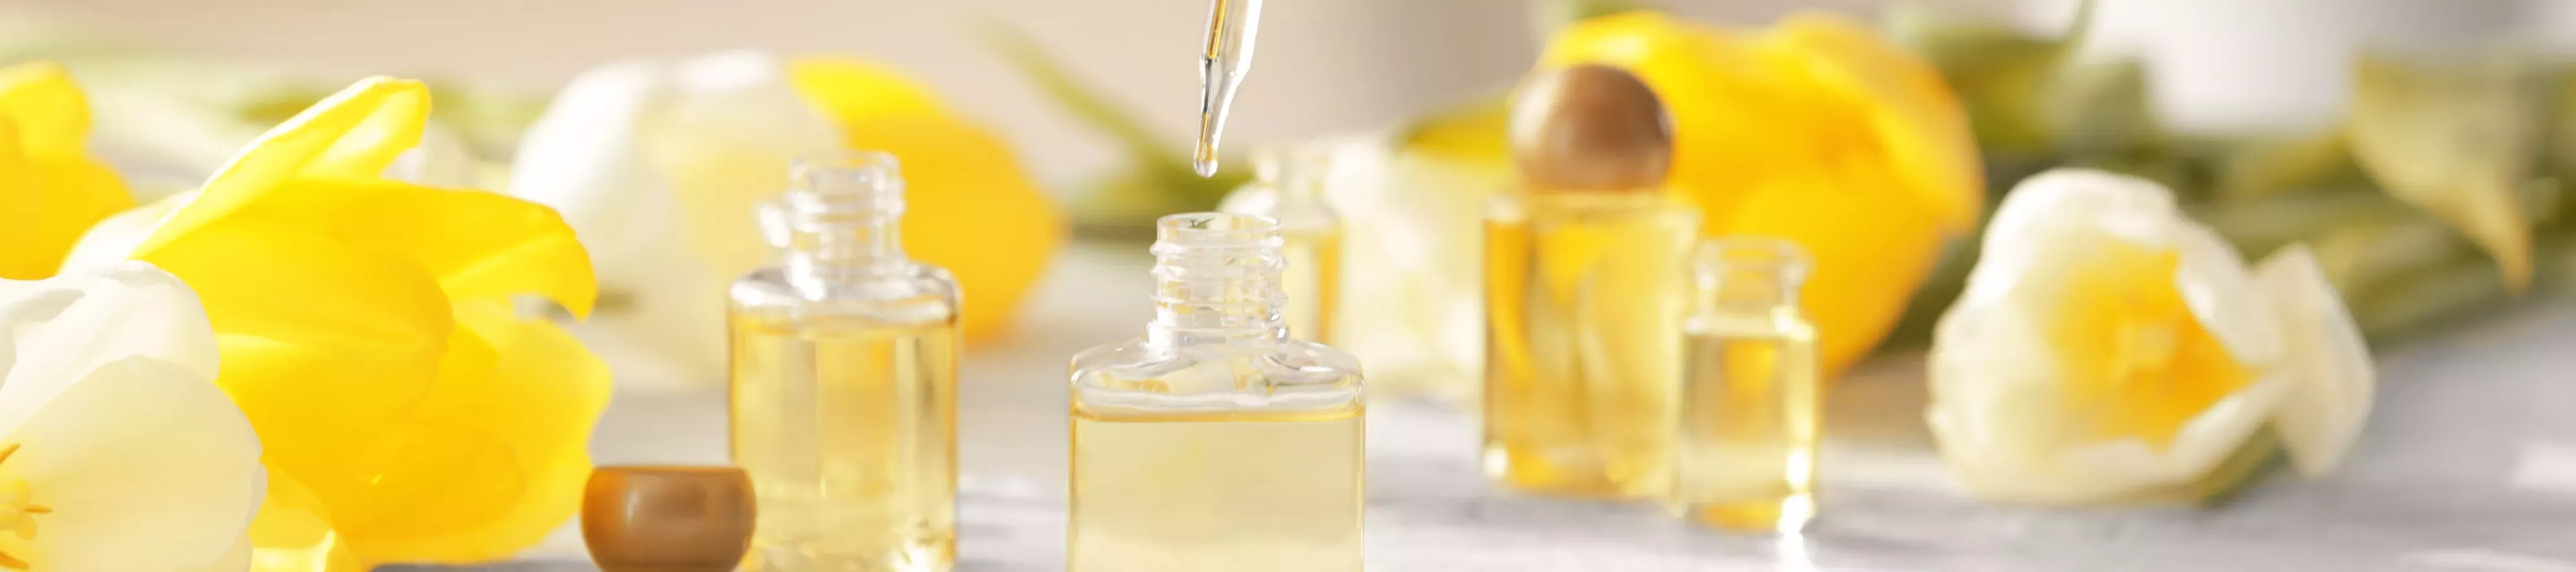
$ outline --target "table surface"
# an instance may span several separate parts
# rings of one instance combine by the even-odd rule
[[[1879,358],[1840,382],[1829,406],[1829,441],[1822,460],[1825,491],[1819,521],[1803,538],[1736,538],[1690,529],[1649,507],[1504,495],[1486,484],[1477,467],[1477,421],[1471,409],[1431,402],[1375,402],[1369,424],[1368,566],[1393,571],[1973,570],[2439,570],[2576,572],[2576,352],[2576,301],[2559,297],[2456,326],[2378,353],[2381,389],[2364,439],[2341,472],[2316,481],[2275,470],[2227,504],[2208,510],[2181,508],[2057,509],[1993,505],[1966,498],[1950,484],[1921,422],[1920,357],[1901,354]],[[1146,264],[1140,249],[1084,244],[1059,260],[1012,338],[969,350],[961,381],[961,572],[1062,570],[1066,416],[1063,360],[1081,348],[1137,335],[1148,314]],[[600,426],[592,448],[601,463],[723,462],[723,397],[711,392],[620,394]],[[517,563],[478,569],[526,572],[591,571],[569,526]]]

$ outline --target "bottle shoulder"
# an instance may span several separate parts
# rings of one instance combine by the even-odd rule
[[[897,272],[873,274],[857,273],[826,274],[809,287],[789,278],[785,269],[773,265],[748,272],[733,283],[729,292],[733,311],[740,313],[851,317],[894,324],[933,322],[955,320],[962,303],[962,291],[947,270],[926,264],[908,264]]]
[[[1330,346],[1294,339],[1262,340],[1253,343],[1164,346],[1139,338],[1093,348],[1079,353],[1072,359],[1070,380],[1078,406],[1177,411],[1237,410],[1241,409],[1316,410],[1357,406],[1363,395],[1366,381],[1356,358]]]

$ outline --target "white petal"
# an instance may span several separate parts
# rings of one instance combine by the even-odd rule
[[[195,292],[177,278],[147,263],[127,261],[31,283],[15,283],[0,304],[0,351],[13,357],[0,359],[6,377],[0,377],[0,432],[13,430],[71,385],[100,366],[132,356],[154,358],[211,381],[217,370],[217,350],[213,331]]]
[[[62,272],[66,274],[85,271],[93,271],[120,263],[174,211],[194,200],[198,193],[192,190],[172,195],[113,215],[93,225],[76,243],[63,264]]]
[[[440,123],[431,122],[425,125],[420,144],[400,154],[386,169],[385,176],[419,185],[447,188],[476,188],[477,159],[461,136]]]
[[[145,357],[131,357],[103,365],[61,393],[7,439],[23,447],[0,466],[0,476],[27,479],[35,501],[55,509],[37,518],[41,528],[36,540],[46,564],[58,569],[147,572],[185,570],[211,562],[226,554],[247,529],[265,487],[259,443],[246,418],[208,377],[176,365]]]
[[[2213,231],[2196,223],[2178,219],[2174,228],[2181,257],[2175,283],[2196,320],[2219,340],[2239,362],[2260,369],[2269,369],[2279,362],[2281,353],[2279,329],[2265,307],[2267,303],[2242,258]]]
[[[614,365],[623,387],[705,383],[722,378],[724,293],[732,279],[769,258],[756,227],[753,204],[786,188],[788,166],[792,158],[840,147],[839,129],[794,91],[786,65],[772,55],[732,51],[668,65],[639,61],[610,64],[583,74],[564,89],[525,137],[510,184],[510,193],[557,208],[590,248],[605,303],[589,323],[572,328]]]
[[[2269,255],[2258,268],[2259,281],[2270,302],[2269,309],[2281,326],[2286,353],[2284,368],[2292,387],[2278,414],[2277,424],[2294,465],[2303,475],[2316,476],[2332,471],[2352,446],[2368,417],[2375,391],[2375,371],[2361,334],[2311,252],[2305,244],[2294,244]]]
[[[183,568],[188,572],[243,572],[249,570],[252,565],[255,552],[255,547],[250,534],[246,530],[223,555],[208,563],[191,568]]]

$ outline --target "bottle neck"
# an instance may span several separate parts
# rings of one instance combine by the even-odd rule
[[[1285,338],[1287,333],[1282,311],[1286,300],[1280,277],[1285,265],[1276,223],[1262,217],[1235,214],[1189,213],[1164,217],[1158,224],[1158,240],[1151,249],[1156,258],[1155,318],[1148,325],[1147,342],[1159,346],[1222,344]]]
[[[900,221],[903,210],[902,184],[892,157],[873,153],[856,153],[848,155],[801,159],[794,168],[794,185],[786,194],[762,208],[763,227],[771,243],[781,249],[782,272],[791,285],[812,295],[827,292],[835,285],[902,273],[911,265],[900,243]]]
[[[1792,243],[1779,239],[1743,237],[1713,239],[1702,242],[1693,252],[1690,264],[1693,288],[1692,305],[1695,313],[1747,316],[1766,316],[1784,312],[1795,313],[1798,309],[1800,289],[1809,267],[1804,251]]]

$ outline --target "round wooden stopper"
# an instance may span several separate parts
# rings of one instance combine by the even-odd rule
[[[1674,129],[1665,108],[1654,91],[1636,76],[1612,66],[1582,65],[1532,76],[1519,90],[1512,105],[1509,130],[1515,160],[1526,185],[1539,191],[1643,191],[1661,188],[1670,169]]]
[[[752,486],[744,472],[732,467],[630,466],[597,468],[587,483],[580,520],[584,541],[595,563],[605,572],[728,572],[734,570],[748,551],[756,515]]]

